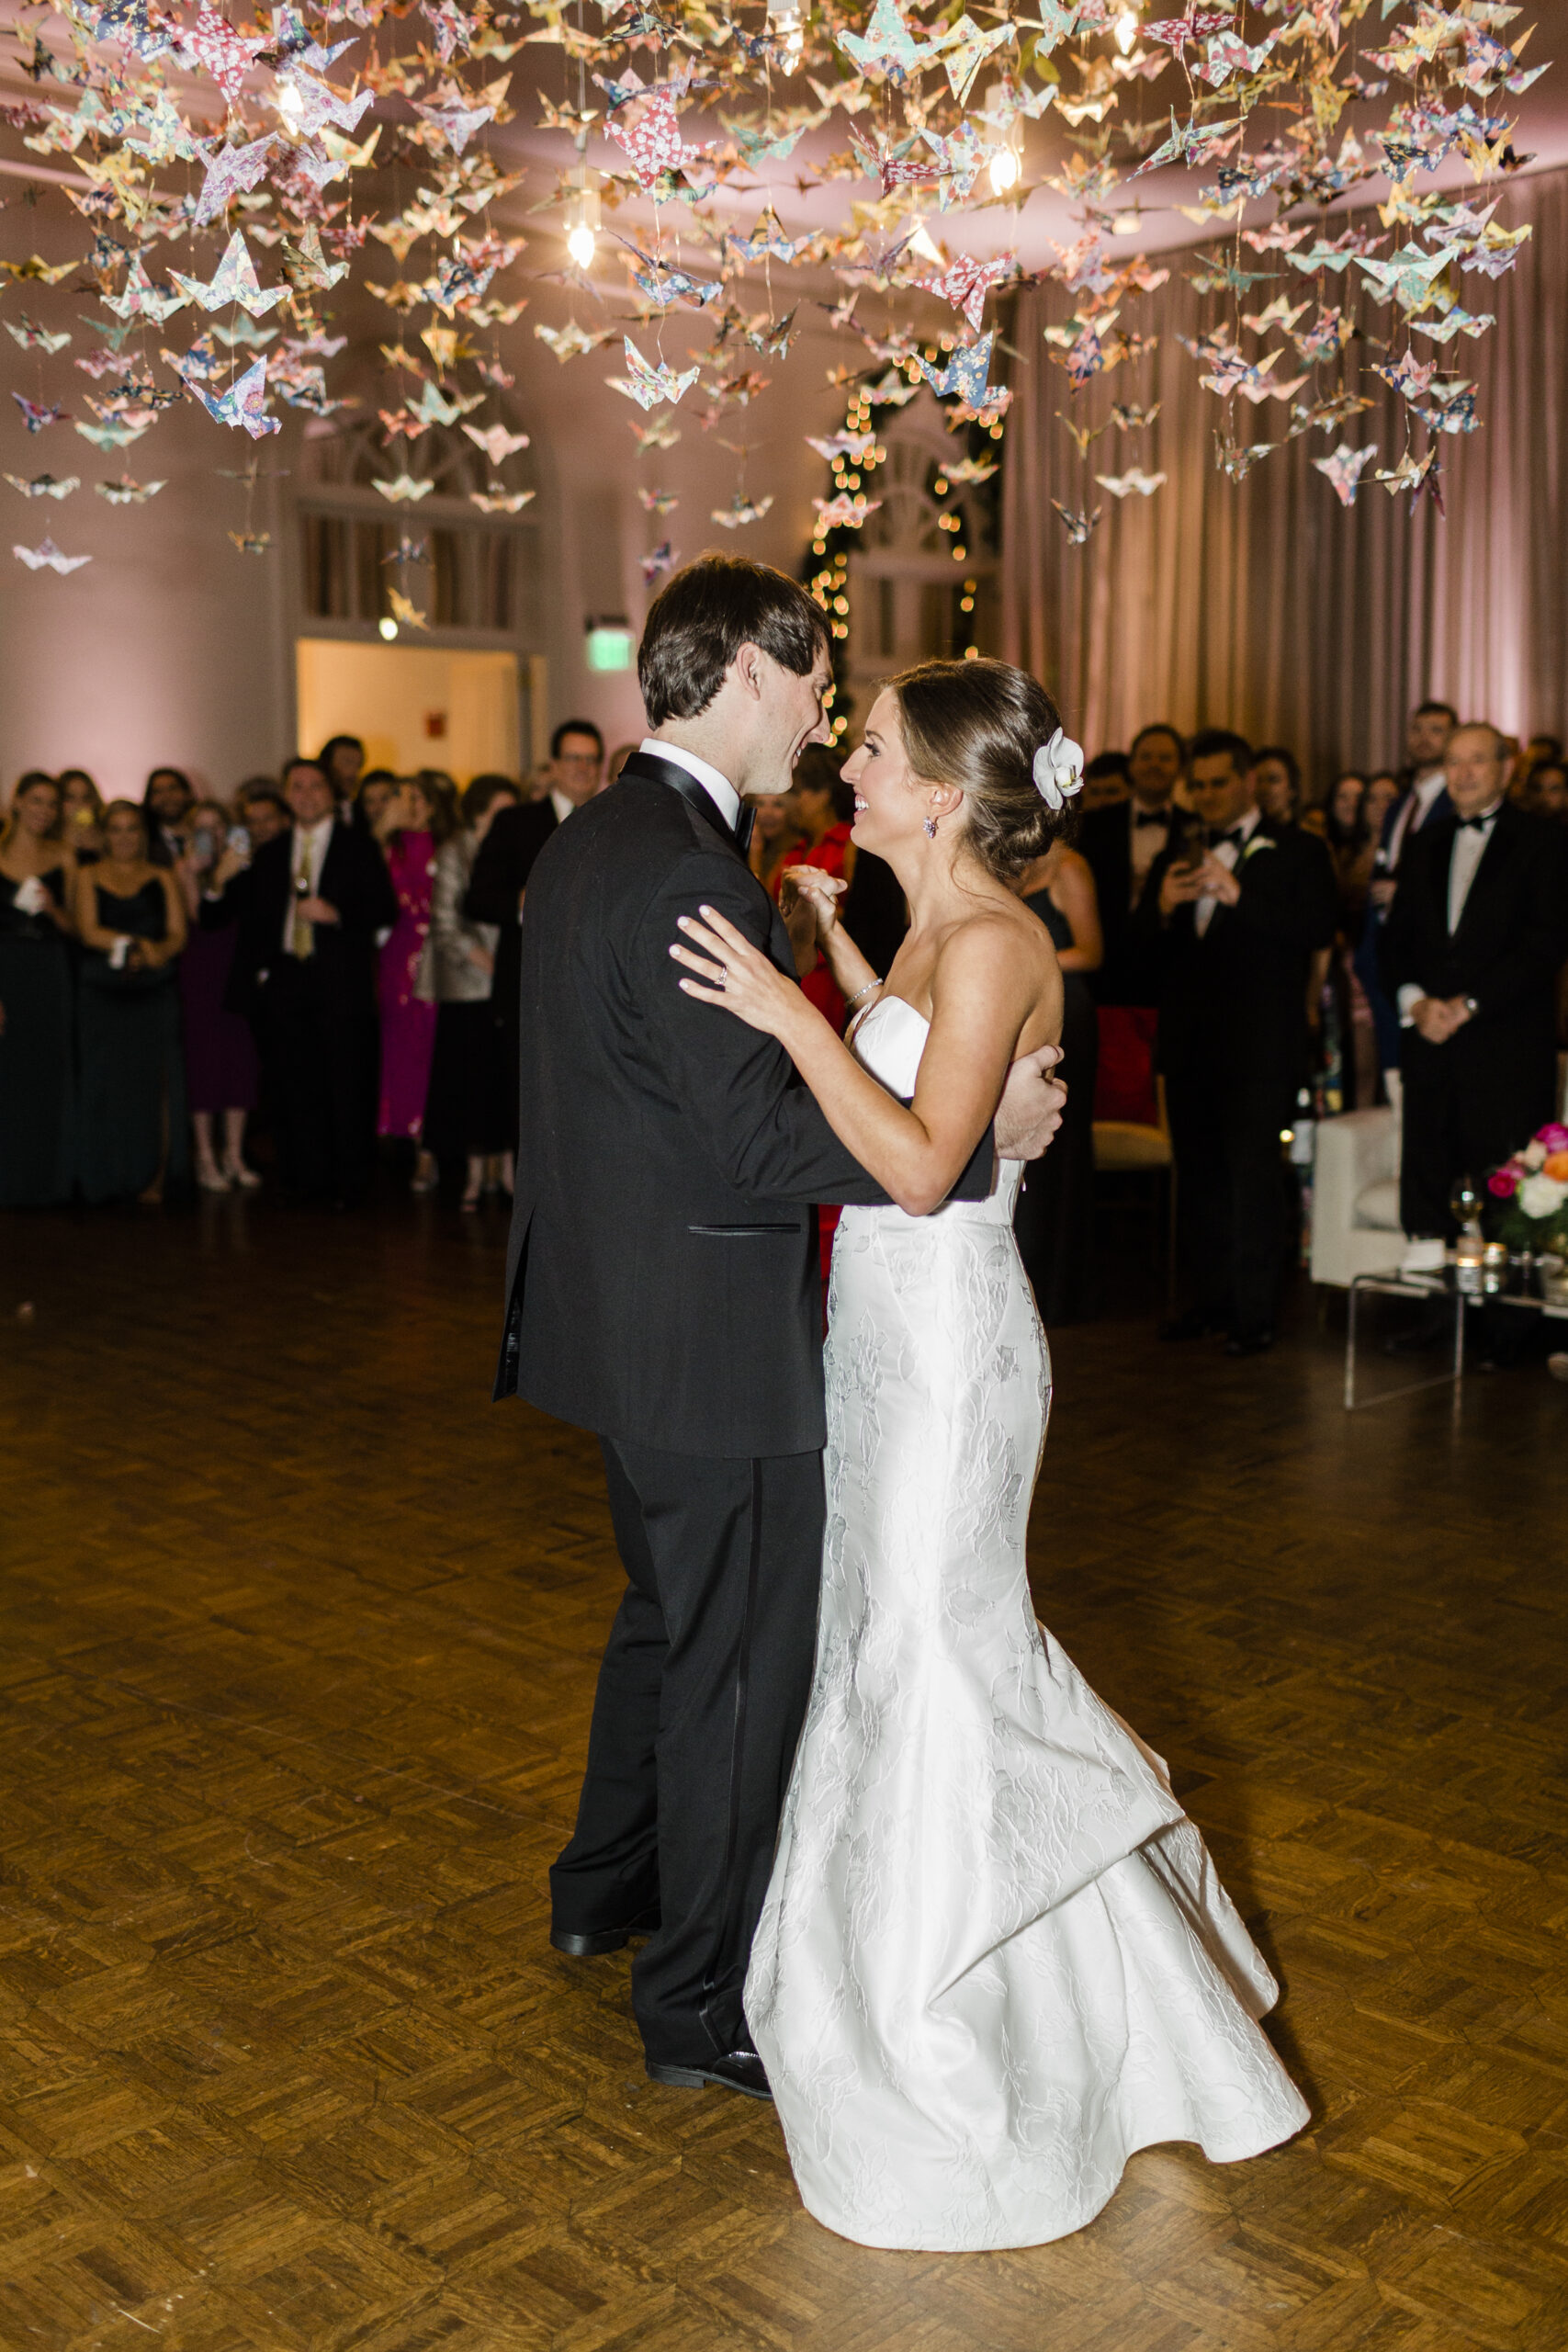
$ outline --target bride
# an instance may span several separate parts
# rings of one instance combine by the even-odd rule
[[[1172,1792],[1165,1766],[1092,1691],[1032,1611],[1023,1546],[1049,1403],[1049,1356],[1010,1226],[1021,1166],[1003,1161],[988,1202],[941,1205],[994,1114],[1010,1062],[1058,1036],[1063,989],[1049,935],[1007,886],[1057,834],[1082,764],[1043,689],[1008,664],[931,662],[889,682],[844,773],[856,790],[855,843],[889,862],[908,898],[912,927],[882,981],[835,922],[836,883],[810,868],[790,876],[840,991],[862,1009],[847,1042],[722,915],[683,920],[682,988],[781,1041],[838,1133],[897,1204],[843,1211],[833,1254],[828,1346],[828,1516],[815,1678],[744,1996],[807,2209],[835,2232],[875,2247],[962,2251],[1035,2245],[1081,2228],[1112,2196],[1129,2155],[1152,2143],[1190,2139],[1216,2162],[1253,2156],[1301,2130],[1309,2113],[1258,2025],[1278,1991]]]

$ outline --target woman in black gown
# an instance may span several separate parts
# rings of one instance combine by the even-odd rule
[[[110,803],[104,819],[105,856],[76,877],[76,920],[84,945],[79,1009],[80,1069],[79,1176],[83,1196],[91,1203],[135,1197],[150,1206],[161,1202],[166,1177],[181,1181],[188,1171],[187,1129],[175,961],[187,935],[185,909],[174,874],[149,862],[145,820],[139,805],[122,800]]]
[[[74,1102],[70,909],[76,868],[72,852],[51,837],[61,818],[60,792],[52,778],[34,772],[18,784],[0,842],[0,1207],[45,1205],[70,1199],[73,1182]]]
[[[1059,1132],[1043,1159],[1029,1167],[1015,1209],[1014,1230],[1043,1322],[1048,1329],[1089,1318],[1093,1310],[1093,1105],[1098,1052],[1098,1016],[1086,975],[1102,961],[1103,943],[1093,874],[1084,857],[1059,842],[1020,877],[1019,893],[1050,931],[1063,971],[1065,987],[1062,1076],[1067,1086],[1067,1101]]]

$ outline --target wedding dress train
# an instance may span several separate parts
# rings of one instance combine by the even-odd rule
[[[1258,2025],[1278,1991],[1155,1757],[1090,1689],[1033,1613],[1025,1577],[1024,1537],[1049,1401],[1049,1358],[1010,1225],[1019,1168],[1004,1162],[991,1200],[914,1219],[893,1208],[844,1210],[835,1240],[828,1354],[828,1520],[815,1679],[747,1984],[745,2011],[772,2084],[800,2193],[809,2212],[841,2235],[878,2247],[968,2251],[1039,2244],[1081,2228],[1106,2204],[1131,2154],[1158,2141],[1194,2140],[1217,2162],[1250,2157],[1298,2132],[1309,2112]],[[858,1026],[855,1052],[890,1091],[910,1097],[928,1025],[904,1001],[885,996]]]

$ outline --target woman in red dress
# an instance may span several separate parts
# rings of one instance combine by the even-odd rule
[[[790,821],[801,838],[791,855],[781,862],[770,887],[776,898],[784,873],[791,864],[816,866],[848,885],[852,882],[857,854],[852,837],[854,800],[852,788],[843,782],[837,756],[824,745],[808,745],[799,757],[788,798]],[[807,995],[841,1034],[846,1007],[825,960],[820,959],[802,983]]]

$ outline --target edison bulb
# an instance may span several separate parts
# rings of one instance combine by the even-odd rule
[[[1021,176],[1021,166],[1017,153],[1010,147],[1003,147],[992,157],[989,166],[989,177],[993,190],[1000,196],[1016,186]]]
[[[569,254],[579,268],[586,270],[594,259],[596,243],[593,231],[585,224],[581,223],[570,231],[567,240]]]
[[[1114,22],[1114,33],[1121,52],[1124,56],[1130,52],[1138,35],[1139,22],[1135,10],[1129,6],[1123,7]]]

